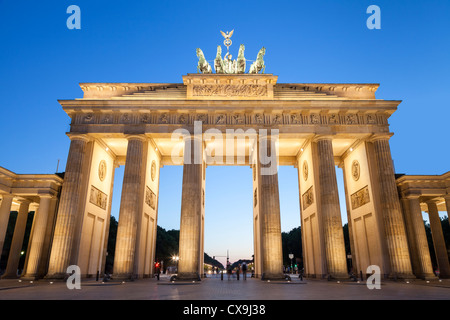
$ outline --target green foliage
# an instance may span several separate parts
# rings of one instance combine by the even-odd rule
[[[293,229],[287,233],[282,231],[282,241],[283,263],[286,267],[291,264],[291,260],[289,258],[289,254],[294,254],[294,258],[292,261],[293,264],[297,263],[299,264],[299,268],[303,268],[302,253],[302,247],[301,230],[300,226]]]

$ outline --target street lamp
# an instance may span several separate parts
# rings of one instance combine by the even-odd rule
[[[291,261],[291,275],[293,272],[292,268],[293,270],[292,260],[294,257],[295,256],[291,253],[290,255],[289,253],[289,257]]]
[[[178,272],[178,266],[179,256],[173,256],[172,259],[174,261],[176,261],[177,265],[177,274]]]

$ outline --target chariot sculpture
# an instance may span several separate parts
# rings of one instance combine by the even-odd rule
[[[225,39],[224,44],[227,48],[227,52],[222,59],[222,49],[220,45],[217,48],[217,53],[213,63],[216,74],[244,74],[246,71],[246,62],[252,60],[247,60],[244,55],[245,47],[243,44],[240,45],[237,59],[233,60],[228,48],[232,45],[231,37],[234,31],[233,29],[231,32],[224,33],[223,31],[220,31]],[[265,71],[264,57],[265,53],[265,49],[264,47],[258,52],[256,60],[251,63],[248,73],[251,74],[264,73]],[[196,49],[198,60],[197,73],[201,73],[208,74],[212,73],[212,67],[206,59],[201,48]]]

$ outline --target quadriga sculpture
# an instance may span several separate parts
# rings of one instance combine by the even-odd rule
[[[208,62],[207,62],[201,49],[199,48],[196,49],[197,56],[199,59],[198,65],[197,68],[197,72],[199,72],[207,74],[212,73],[212,69]]]
[[[224,64],[221,55],[221,48],[220,44],[217,48],[217,53],[216,57],[214,61],[214,65],[215,71],[217,74],[221,74],[225,72],[224,68]]]
[[[238,55],[237,60],[236,73],[240,74],[245,73],[246,63],[246,61],[244,55],[245,47],[242,43],[240,46]]]
[[[263,47],[258,53],[256,61],[254,61],[251,65],[249,70],[249,74],[255,74],[262,70],[262,74],[263,72],[264,74],[265,66],[263,58],[265,54],[265,48]]]

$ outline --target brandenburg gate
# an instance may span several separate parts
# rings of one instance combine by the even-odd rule
[[[270,74],[187,74],[179,84],[135,83],[82,83],[83,99],[58,101],[72,120],[69,136],[71,141],[47,277],[64,276],[69,265],[79,265],[83,275],[94,275],[105,260],[105,237],[107,233],[113,186],[114,168],[125,164],[113,274],[117,278],[143,277],[150,276],[154,259],[159,187],[159,170],[164,165],[183,165],[183,174],[179,257],[179,279],[198,279],[202,273],[205,184],[205,165],[247,165],[253,169],[253,202],[254,248],[256,275],[269,279],[282,277],[281,227],[277,165],[292,165],[298,168],[304,260],[308,276],[348,278],[335,166],[343,168],[348,202],[348,215],[361,266],[379,265],[384,275],[412,276],[411,263],[389,145],[390,134],[388,120],[400,102],[375,99],[378,84],[277,83],[277,76]],[[265,164],[259,159],[263,153],[271,156]],[[265,136],[259,133],[265,128]],[[263,144],[266,150],[258,150]],[[228,133],[227,139],[220,138]],[[200,126],[201,132],[194,132]]]
[[[125,165],[118,224],[113,277],[119,279],[152,277],[155,253],[160,175],[160,168],[169,165],[183,165],[178,280],[199,280],[203,272],[203,257],[206,166],[219,165],[242,165],[251,167],[253,183],[252,194],[255,274],[263,279],[283,279],[279,191],[277,166],[296,166],[298,174],[303,257],[306,276],[320,278],[348,278],[347,262],[342,225],[336,173],[336,165],[343,169],[347,212],[354,269],[365,271],[369,265],[377,265],[385,277],[409,278],[414,277],[434,277],[421,214],[421,193],[410,191],[408,176],[401,179],[403,196],[401,201],[391,155],[389,140],[392,135],[388,121],[402,101],[377,99],[375,94],[379,85],[370,83],[278,83],[277,75],[261,73],[261,54],[250,68],[250,73],[239,72],[241,51],[233,68],[232,59],[215,61],[215,74],[198,48],[199,73],[183,75],[181,83],[81,83],[82,99],[58,100],[71,120],[70,130],[67,134],[71,141],[48,262],[47,278],[65,278],[70,265],[79,265],[82,275],[87,277],[104,272],[115,168]],[[436,197],[444,197],[448,209],[450,176],[440,180],[440,193],[423,194],[433,213],[433,221],[436,229]],[[438,239],[441,275],[445,275],[445,246]]]

